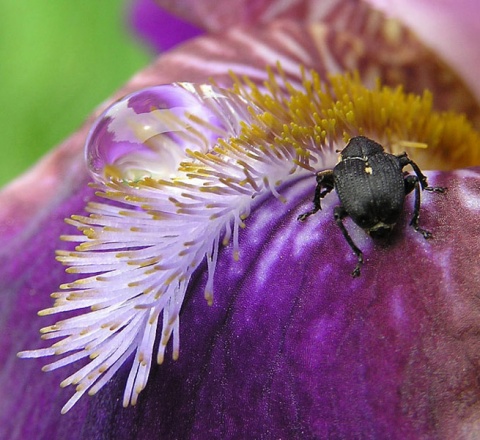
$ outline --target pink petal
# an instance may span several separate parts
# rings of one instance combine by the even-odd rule
[[[475,93],[476,97],[480,100],[480,83],[478,79],[478,69],[480,65],[480,51],[478,45],[480,38],[480,3],[474,0],[367,0],[373,5],[384,11],[389,15],[398,19],[408,26],[429,46],[433,49],[456,69]]]
[[[265,0],[261,1],[251,0],[247,1],[237,0],[221,3],[211,0],[196,1],[192,0],[175,1],[171,0],[157,0],[157,3],[174,14],[211,31],[217,32],[239,26],[255,26],[261,27],[272,21],[285,18],[306,23],[319,22],[341,25],[342,19],[364,21],[362,15],[370,13],[367,3],[383,11],[411,28],[424,44],[432,49],[455,69],[472,90],[480,101],[480,84],[476,73],[480,64],[480,52],[477,47],[480,36],[479,3],[475,0],[466,0],[459,2],[455,0],[346,0],[335,0],[327,2],[311,0],[285,1]],[[343,30],[349,30],[349,26],[343,26]]]
[[[346,29],[345,25],[352,21],[360,23],[364,20],[364,16],[371,13],[372,9],[364,0],[331,0],[327,1],[307,0],[234,0],[227,2],[220,2],[213,0],[156,0],[156,4],[177,16],[211,32],[225,31],[234,27],[256,26],[260,28],[274,21],[285,19],[307,23],[320,22],[342,26]]]

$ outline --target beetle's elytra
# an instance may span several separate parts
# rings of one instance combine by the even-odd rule
[[[446,188],[428,186],[427,179],[418,166],[404,153],[397,155],[386,153],[381,145],[371,139],[361,136],[350,138],[349,144],[340,152],[341,157],[339,163],[331,170],[320,171],[316,175],[317,182],[313,202],[313,209],[299,216],[298,220],[302,221],[321,209],[321,199],[335,189],[342,204],[334,208],[334,218],[347,242],[357,257],[357,264],[352,273],[353,278],[359,276],[363,260],[363,253],[354,243],[343,223],[343,219],[348,216],[358,225],[373,237],[384,237],[390,234],[402,212],[406,195],[415,189],[415,198],[413,215],[410,224],[427,239],[432,237],[431,233],[419,227],[420,199],[420,189],[441,193],[445,192]],[[403,169],[407,164],[413,168],[415,175],[404,174]]]

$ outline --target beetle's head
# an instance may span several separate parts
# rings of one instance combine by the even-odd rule
[[[395,226],[395,223],[391,224],[387,224],[383,222],[378,222],[377,224],[367,230],[368,234],[374,238],[384,238],[390,235],[390,234]]]
[[[384,150],[382,146],[376,142],[363,136],[358,136],[351,138],[347,145],[341,152],[341,159],[352,158],[360,158],[369,157],[376,154],[383,152]]]

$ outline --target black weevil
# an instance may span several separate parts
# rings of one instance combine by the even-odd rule
[[[385,237],[390,234],[402,212],[405,196],[415,189],[415,198],[413,215],[410,224],[427,239],[432,237],[431,233],[419,227],[420,197],[420,189],[442,193],[445,192],[446,188],[428,186],[427,179],[418,166],[404,153],[397,155],[386,153],[381,145],[366,137],[358,136],[350,139],[347,145],[341,152],[341,158],[333,170],[327,170],[316,173],[316,179],[317,183],[313,200],[314,206],[312,210],[298,216],[298,220],[302,221],[322,208],[320,201],[330,192],[335,189],[342,204],[334,208],[334,218],[349,245],[357,257],[357,264],[352,274],[353,278],[359,276],[363,260],[362,251],[356,246],[345,227],[342,220],[349,215],[354,222],[373,237]],[[408,164],[414,169],[415,175],[404,174],[403,169]]]

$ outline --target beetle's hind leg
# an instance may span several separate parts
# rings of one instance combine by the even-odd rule
[[[334,186],[333,175],[333,170],[327,170],[316,173],[316,180],[317,184],[315,190],[313,202],[314,206],[313,209],[298,216],[296,220],[303,221],[308,217],[313,214],[321,210],[321,199],[325,197],[329,193],[333,190]]]
[[[355,268],[352,273],[353,278],[360,276],[361,270],[363,263],[363,254],[361,250],[356,246],[344,225],[343,220],[348,214],[343,206],[338,206],[334,208],[334,216],[336,224],[339,226],[345,239],[357,257],[357,264]]]

